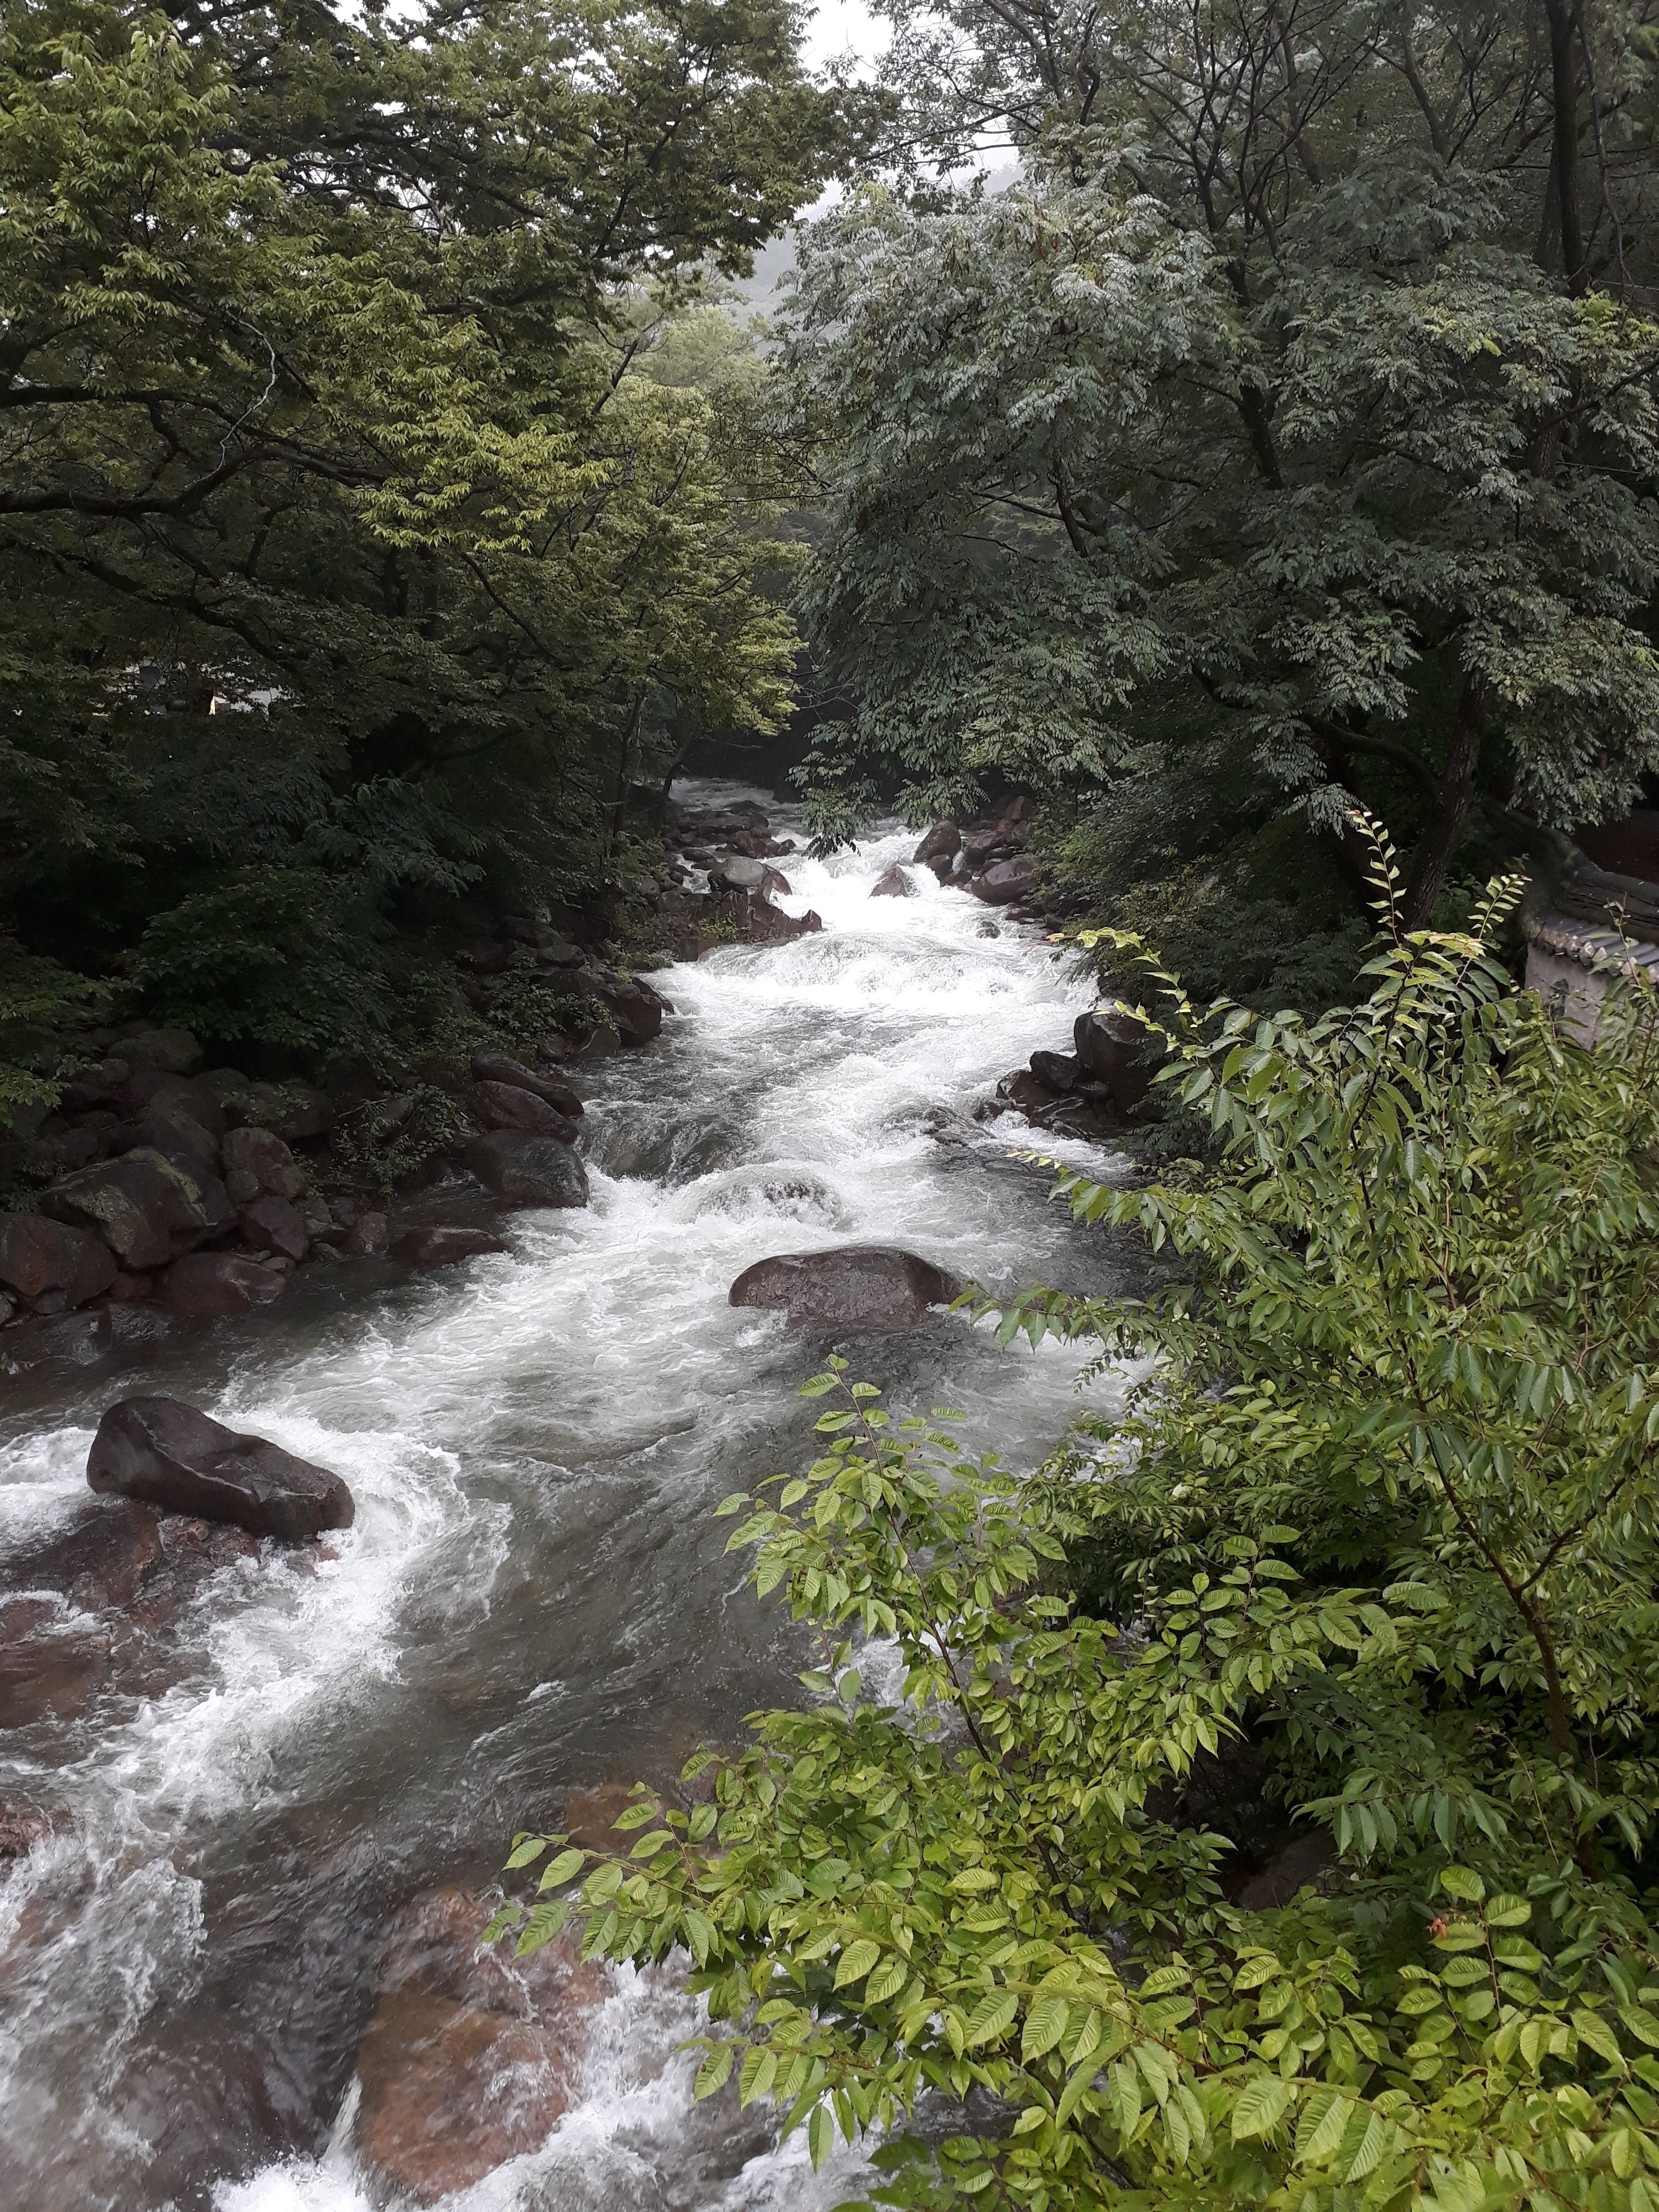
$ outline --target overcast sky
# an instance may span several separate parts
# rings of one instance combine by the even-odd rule
[[[804,48],[809,64],[815,66],[850,52],[868,67],[878,59],[889,43],[890,26],[873,18],[861,0],[818,0],[816,14],[808,26]]]

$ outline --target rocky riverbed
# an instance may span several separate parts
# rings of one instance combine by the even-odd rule
[[[1070,1415],[1073,1362],[1060,1350],[1006,1355],[939,1307],[959,1279],[1098,1287],[1126,1262],[1049,1208],[997,1085],[1033,1054],[1075,1060],[1087,998],[1030,921],[982,893],[1006,830],[971,860],[963,831],[882,836],[826,863],[807,858],[792,830],[755,794],[719,787],[686,793],[663,928],[690,912],[706,955],[624,976],[655,1036],[464,1071],[446,1149],[382,1204],[334,1173],[345,1093],[295,1102],[191,1066],[136,1067],[163,1048],[109,1038],[103,1103],[71,1106],[102,1149],[64,1170],[49,1210],[21,1218],[33,1308],[0,1341],[68,1326],[101,1334],[16,1367],[0,1443],[0,2096],[11,2202],[30,2212],[213,2205],[218,2212],[357,2212],[404,2197],[511,2212],[807,2212],[849,2191],[856,2158],[813,2181],[757,2112],[692,2106],[678,2043],[696,2022],[672,1973],[600,1972],[553,1957],[541,1982],[477,1955],[476,1934],[507,1837],[526,1823],[607,1824],[632,1776],[669,1783],[696,1740],[730,1741],[750,1708],[797,1695],[788,1628],[751,1601],[710,1508],[807,1448],[796,1385],[832,1340],[905,1403],[950,1399],[1018,1465],[1037,1456]],[[176,1401],[345,1485],[350,1520],[296,1537],[207,1518],[212,1488],[95,1497],[87,1483],[100,1424],[131,1398]],[[195,1190],[204,1221],[158,1200],[150,1245],[76,1178],[136,1165]],[[522,1139],[558,1150],[586,1202],[501,1192],[484,1170]],[[175,1288],[187,1266],[268,1273],[276,1294],[204,1315]],[[562,918],[528,916],[489,942],[552,969]],[[1042,1148],[1078,1160],[1109,1158],[1061,1127]],[[281,1252],[269,1200],[292,1210],[307,1241]]]

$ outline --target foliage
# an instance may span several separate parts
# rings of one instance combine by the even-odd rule
[[[52,1105],[59,1094],[58,1083],[35,1071],[43,1057],[54,1060],[53,1041],[61,1028],[74,1025],[100,1008],[104,995],[94,982],[64,970],[57,963],[24,953],[12,939],[0,933],[0,1121],[15,1109]]]
[[[830,749],[814,766],[820,829],[844,836],[885,763],[916,817],[969,807],[993,771],[1086,795],[1146,743],[1242,747],[1277,793],[1334,841],[1355,793],[1417,830],[1407,912],[1421,927],[1467,840],[1477,796],[1525,806],[1562,827],[1620,815],[1659,759],[1659,681],[1650,635],[1659,525],[1645,491],[1656,459],[1651,199],[1655,9],[1639,0],[1598,0],[1571,13],[1585,57],[1620,55],[1621,93],[1583,94],[1583,57],[1553,78],[1540,10],[1333,0],[1163,0],[1100,9],[1056,0],[894,0],[893,82],[909,88],[903,142],[949,158],[1004,128],[1021,160],[1011,190],[868,187],[810,234],[786,337],[794,428],[814,453],[826,524],[812,566],[808,611],[828,675],[854,694],[857,760]],[[1588,183],[1597,128],[1616,106],[1626,147]],[[1539,156],[1557,126],[1571,160]]]
[[[485,1022],[495,1040],[515,1051],[533,1050],[547,1041],[608,1024],[611,1017],[602,1001],[587,993],[558,992],[526,978],[508,975],[494,988],[486,1005]]]
[[[449,1146],[458,1127],[459,1109],[452,1095],[432,1085],[417,1084],[393,1100],[377,1099],[340,1116],[332,1133],[331,1147],[334,1167],[347,1182],[390,1195],[399,1183]]]
[[[1652,1302],[1659,1008],[1634,984],[1593,1051],[1558,1033],[1485,950],[1516,884],[1497,884],[1462,935],[1405,931],[1387,850],[1378,861],[1385,930],[1362,1004],[1311,1022],[1218,1004],[1200,1013],[1148,955],[1170,1085],[1210,1120],[1224,1157],[1130,1190],[1066,1174],[1058,1187],[1081,1219],[1136,1229],[1167,1264],[1140,1297],[1084,1300],[1038,1291],[996,1310],[1002,1338],[1077,1337],[1127,1380],[1122,1421],[1085,1420],[1027,1480],[955,1443],[945,1413],[891,1420],[840,1358],[811,1382],[823,1455],[768,1500],[728,1499],[761,1595],[778,1590],[825,1647],[806,1710],[762,1715],[750,1748],[714,1759],[712,1799],[690,1813],[641,1787],[613,1852],[521,1836],[510,1865],[544,1864],[537,1899],[497,1916],[528,1951],[574,1917],[587,1954],[645,1959],[684,1945],[712,2016],[698,2089],[772,2098],[820,2160],[840,2133],[885,2130],[880,2203],[920,2206],[1278,2208],[1304,2212],[1574,2205],[1648,2212],[1659,2197],[1659,1940],[1638,1876],[1659,1798],[1654,1637],[1659,1391]],[[1229,1902],[1228,1842],[1182,1813],[1191,1778],[1248,1741],[1299,1820],[1328,1824],[1340,1859],[1323,1888],[1273,1912]],[[898,2131],[908,2113],[980,2092],[979,2125],[935,2148]],[[896,1705],[866,1693],[886,1639],[904,1668]],[[1104,1603],[1079,1603],[1083,1563]]]
[[[787,708],[796,641],[769,524],[777,494],[752,416],[759,371],[739,342],[715,343],[695,299],[708,272],[738,273],[859,136],[859,101],[803,79],[788,0],[619,9],[602,0],[337,10],[328,0],[270,0],[162,11],[126,0],[18,0],[0,27],[0,286],[7,301],[0,428],[0,807],[7,829],[0,899],[31,949],[186,1002],[194,953],[214,954],[198,1017],[219,1034],[304,1048],[365,1019],[385,927],[425,928],[467,889],[584,896],[601,889],[630,781],[657,768],[667,725],[771,728]],[[303,990],[262,956],[310,931],[319,948]]]

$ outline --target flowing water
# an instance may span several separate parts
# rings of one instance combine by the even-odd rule
[[[0,1884],[0,2199],[15,2212],[140,2212],[170,2204],[230,2212],[365,2212],[373,2197],[349,2151],[353,2056],[374,2002],[368,1970],[388,1915],[430,1883],[489,1881],[513,1829],[552,1820],[568,1788],[674,1771],[696,1740],[731,1740],[746,1711],[797,1695],[788,1626],[753,1599],[709,1510],[724,1495],[801,1460],[812,1413],[794,1394],[823,1349],[726,1300],[731,1279],[759,1256],[850,1241],[896,1242],[988,1285],[1104,1283],[1111,1253],[1045,1203],[1046,1177],[1011,1156],[1024,1126],[965,1117],[1036,1047],[1064,1048],[1084,994],[1030,928],[981,936],[986,908],[917,870],[918,896],[871,899],[870,885],[914,841],[895,831],[824,862],[783,863],[825,931],[775,949],[732,947],[654,977],[676,1009],[656,1047],[594,1066],[587,1084],[591,1210],[514,1217],[510,1254],[429,1277],[313,1268],[272,1313],[167,1343],[70,1396],[17,1394],[0,1434],[0,1547],[67,1518],[84,1498],[84,1457],[101,1405],[140,1388],[173,1392],[346,1475],[357,1521],[320,1566],[270,1558],[222,1571],[186,1616],[184,1680],[97,1699],[79,1719],[0,1737],[0,1790],[61,1809],[66,1825]],[[726,2098],[693,2111],[682,2043],[697,2016],[668,1972],[616,1972],[578,2099],[542,2151],[501,2166],[450,2205],[471,2212],[810,2212],[846,2196],[860,2168],[851,2152],[819,2176]],[[952,1317],[848,1348],[896,1405],[956,1404],[972,1440],[1030,1465],[1075,1410],[1073,1354],[1003,1351]],[[702,803],[742,796],[738,787],[699,786]]]

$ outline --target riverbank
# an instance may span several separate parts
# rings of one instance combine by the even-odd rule
[[[1083,1000],[1037,933],[910,866],[916,838],[893,834],[827,862],[789,860],[779,910],[823,925],[781,945],[729,945],[649,977],[672,1006],[655,1043],[579,1069],[589,1207],[502,1217],[503,1251],[432,1273],[383,1257],[304,1268],[270,1308],[126,1349],[107,1366],[15,1380],[0,1436],[0,1508],[8,1541],[51,1534],[80,1508],[90,1433],[109,1398],[142,1389],[173,1395],[345,1476],[357,1520],[304,1560],[265,1544],[191,1580],[148,1680],[105,1678],[73,1716],[42,1718],[0,1739],[0,1797],[27,1795],[55,1824],[0,1887],[0,2110],[27,2212],[212,2204],[226,2212],[355,2212],[373,2199],[353,2086],[377,2012],[388,1931],[434,1887],[487,1888],[515,1827],[556,1821],[574,1793],[675,1771],[696,1739],[731,1740],[748,1710],[795,1694],[787,1626],[754,1605],[709,1514],[719,1498],[798,1459],[812,1416],[793,1394],[823,1347],[726,1300],[732,1279],[767,1254],[857,1242],[900,1242],[948,1272],[1008,1286],[1036,1277],[1083,1289],[1112,1279],[1113,1253],[1045,1204],[1046,1177],[1009,1156],[1018,1127],[975,1121],[1007,1070],[1040,1049],[1065,1051]],[[678,2043],[689,2008],[659,1977],[610,1976],[550,2138],[496,2167],[468,2207],[802,2212],[848,2192],[847,2170],[813,2183],[733,2104],[693,2110]],[[896,1402],[960,1406],[971,1436],[1030,1464],[1069,1418],[1074,1362],[1061,1350],[1012,1355],[943,1316],[903,1335],[851,1340],[848,1350]],[[913,896],[870,896],[894,864],[912,875]]]

